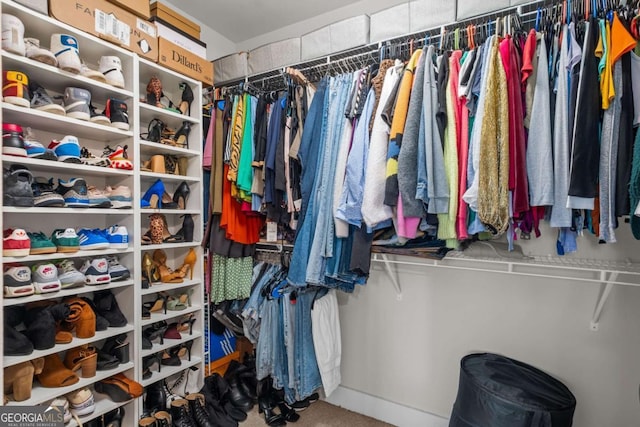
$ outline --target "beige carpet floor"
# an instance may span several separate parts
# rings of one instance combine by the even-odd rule
[[[301,417],[296,423],[287,423],[288,426],[295,427],[392,427],[392,425],[327,403],[323,401],[319,401],[314,403],[307,409],[299,413]],[[256,405],[246,421],[240,424],[241,427],[262,427],[266,426],[263,414],[258,414],[258,409]]]

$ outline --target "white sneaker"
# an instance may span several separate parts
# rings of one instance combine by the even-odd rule
[[[93,394],[90,389],[86,388],[81,389],[71,393],[66,396],[69,401],[70,407],[71,412],[77,416],[80,417],[88,415],[94,412],[95,408],[95,402]]]
[[[79,48],[77,40],[73,36],[64,34],[52,34],[51,39],[51,50],[57,59],[59,68],[76,74],[81,73],[81,63],[79,55]]]
[[[102,56],[100,60],[99,71],[106,77],[107,83],[119,88],[124,88],[125,84],[124,77],[122,71],[122,67],[120,58],[116,56]]]
[[[61,283],[58,277],[57,267],[50,263],[38,265],[33,267],[32,274],[32,282],[34,286],[36,294],[55,292],[59,291],[61,288]]]
[[[26,57],[53,66],[57,66],[57,60],[51,51],[45,48],[40,48],[40,41],[35,38],[25,38],[24,40],[26,48]]]
[[[80,268],[80,272],[85,275],[85,283],[89,285],[94,285],[107,284],[111,282],[111,277],[109,274],[109,268],[108,261],[104,258],[96,258],[92,260],[86,260],[82,267]]]
[[[24,25],[20,19],[15,16],[8,14],[2,14],[1,24],[2,28],[2,49],[21,56],[25,56],[25,51],[26,51],[24,39]]]
[[[75,268],[74,262],[68,259],[65,259],[57,264],[58,272],[58,276],[60,280],[63,289],[84,286],[85,282],[85,276],[79,271]]]

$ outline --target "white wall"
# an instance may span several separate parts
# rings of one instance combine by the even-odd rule
[[[577,406],[574,422],[575,427],[636,427],[640,425],[640,409],[638,401],[638,386],[640,382],[640,288],[621,286],[615,288],[601,318],[600,331],[592,332],[589,327],[600,285],[581,282],[543,279],[494,273],[483,273],[423,267],[401,266],[402,301],[397,301],[393,287],[380,264],[374,264],[368,284],[351,295],[341,294],[339,299],[343,341],[342,386],[444,417],[449,417],[457,391],[460,359],[466,354],[486,351],[500,353],[536,366],[564,382],[576,396]],[[598,253],[607,258],[626,258],[630,253],[637,257],[639,243],[628,236],[628,226],[623,225],[626,235],[620,236],[622,244],[603,247],[590,238],[590,244],[583,244],[579,257],[592,258]],[[528,245],[540,254],[553,251],[553,232],[545,230],[546,239]]]
[[[238,51],[247,51],[262,45],[294,37],[299,37],[302,35],[322,27],[354,16],[373,13],[401,3],[407,3],[407,0],[362,0],[343,7],[317,16],[279,29],[239,43],[237,45]]]
[[[198,24],[201,28],[201,35],[200,39],[207,44],[207,60],[213,60],[226,55],[236,52],[237,48],[236,44],[211,28],[198,19],[186,13],[178,7],[172,4],[171,8]]]

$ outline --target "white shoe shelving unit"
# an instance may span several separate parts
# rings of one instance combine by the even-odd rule
[[[1,116],[3,123],[14,123],[33,130],[38,141],[47,146],[49,141],[71,135],[77,136],[81,144],[99,158],[105,146],[127,145],[129,158],[135,167],[131,171],[2,155],[0,160],[4,169],[16,164],[24,165],[37,177],[66,179],[80,177],[100,189],[122,185],[131,188],[133,200],[132,209],[27,208],[2,206],[2,228],[22,228],[34,232],[43,231],[48,237],[56,228],[106,228],[115,224],[126,226],[129,236],[129,248],[2,258],[2,264],[17,263],[32,266],[42,262],[71,258],[78,268],[85,259],[115,255],[131,272],[130,279],[103,285],[65,289],[54,293],[15,298],[0,297],[4,317],[4,308],[47,300],[59,301],[68,296],[91,297],[96,290],[111,290],[128,321],[125,327],[96,332],[94,337],[87,339],[74,338],[71,343],[19,357],[2,357],[1,378],[5,368],[46,355],[57,353],[63,358],[65,351],[86,344],[100,348],[107,338],[126,333],[129,344],[130,362],[108,371],[99,371],[93,378],[82,378],[72,386],[60,388],[43,388],[35,379],[30,400],[20,402],[12,401],[12,395],[4,396],[7,405],[24,405],[47,404],[55,398],[93,384],[117,373],[122,373],[146,386],[174,375],[194,366],[204,375],[203,308],[205,304],[203,286],[204,270],[200,243],[203,232],[202,204],[203,196],[201,159],[202,151],[201,83],[140,58],[134,54],[47,16],[40,14],[10,0],[1,0],[2,12],[16,16],[25,24],[25,36],[39,39],[44,47],[49,47],[51,34],[60,33],[73,35],[78,40],[81,59],[96,70],[101,56],[114,55],[121,58],[126,88],[118,88],[5,51],[0,51],[2,70],[19,70],[44,87],[51,96],[62,94],[67,86],[88,89],[92,95],[92,102],[100,112],[110,96],[127,102],[130,127],[128,131],[1,102]],[[189,273],[182,284],[158,283],[142,290],[142,257],[146,251],[151,255],[157,248],[166,252],[168,268],[179,269],[189,250],[194,249],[198,254],[192,278]],[[149,228],[148,216],[153,213],[160,213],[166,216],[170,234],[175,234],[181,227],[183,214],[190,214],[194,221],[194,242],[142,245],[141,238]],[[185,210],[155,209],[140,209],[140,198],[157,179],[162,179],[170,196],[183,181],[188,182],[190,193]],[[179,105],[181,94],[180,83],[187,83],[195,94],[188,116],[145,104],[147,83],[152,76],[160,77],[165,95]],[[191,335],[187,329],[179,340],[165,340],[162,346],[155,340],[152,349],[142,349],[142,331],[157,321],[178,322],[185,316],[193,314],[196,318]],[[188,149],[142,140],[139,135],[146,132],[149,122],[157,118],[176,131],[187,121],[191,124]],[[143,411],[143,399],[121,403],[112,402],[108,396],[93,391],[97,409],[91,414],[79,418],[83,424],[120,406],[126,408],[122,426],[135,426]],[[188,158],[188,176],[141,172],[141,163],[155,154],[173,155]],[[184,310],[153,313],[150,319],[142,319],[142,302],[155,300],[160,292],[176,295],[192,291],[190,305]],[[152,377],[143,380],[143,358],[186,344],[193,340],[190,362],[184,355],[179,366],[152,366]],[[72,420],[69,426],[77,426],[76,420]]]

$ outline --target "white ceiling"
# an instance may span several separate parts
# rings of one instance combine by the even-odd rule
[[[172,4],[232,41],[238,43],[283,27],[347,5],[360,0],[234,0],[222,0],[218,1],[204,0],[162,0]]]

